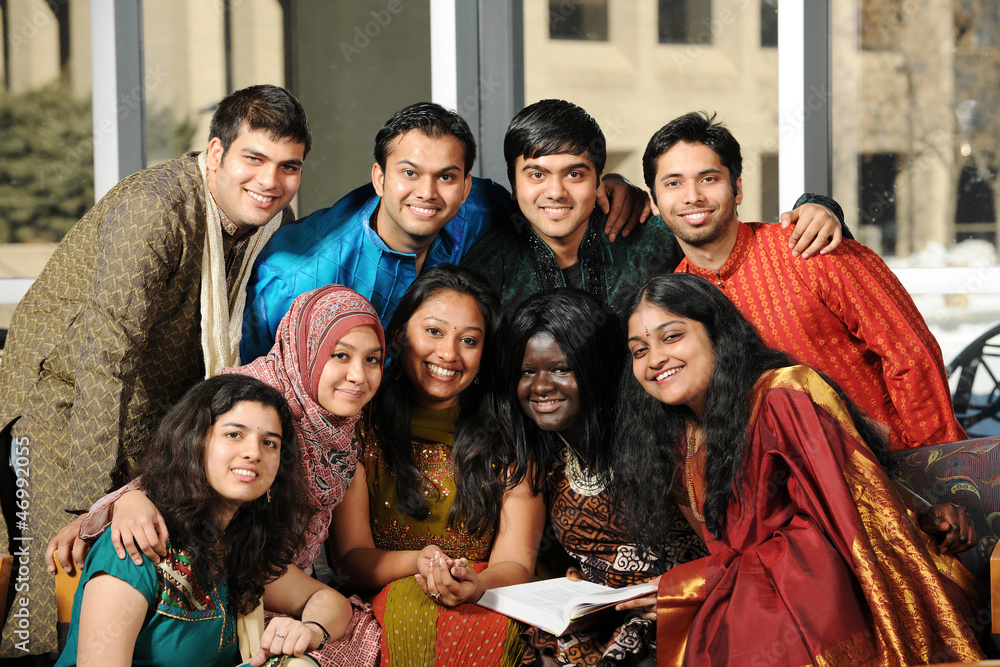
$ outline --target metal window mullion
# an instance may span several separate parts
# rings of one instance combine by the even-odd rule
[[[143,76],[141,0],[91,0],[92,93],[94,158],[95,201],[99,199],[121,179],[145,167],[145,92]]]
[[[830,22],[830,0],[812,0],[808,2],[784,2],[779,5],[778,18],[779,88],[779,196],[781,202],[793,202],[803,192],[815,192],[829,195],[832,190]]]

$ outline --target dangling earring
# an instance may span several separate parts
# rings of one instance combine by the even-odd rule
[[[478,370],[477,373],[474,379],[474,383],[478,385],[480,381],[479,378]]]
[[[269,488],[266,493],[267,501],[269,504],[271,501],[271,491]]]

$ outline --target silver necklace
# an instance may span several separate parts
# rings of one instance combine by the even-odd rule
[[[578,494],[584,496],[596,496],[605,490],[606,484],[603,476],[591,473],[587,467],[582,466],[580,457],[562,434],[557,432],[564,445],[560,453],[560,457],[565,464],[565,474],[571,489]]]

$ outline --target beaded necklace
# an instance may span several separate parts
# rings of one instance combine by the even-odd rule
[[[584,496],[595,496],[604,491],[606,485],[603,475],[591,473],[588,467],[581,465],[581,459],[575,450],[561,433],[556,432],[564,445],[561,456],[566,466],[565,471],[566,477],[571,489],[578,494]]]

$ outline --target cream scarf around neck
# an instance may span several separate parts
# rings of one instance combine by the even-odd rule
[[[249,239],[248,246],[238,273],[228,291],[222,232],[222,220],[219,208],[212,195],[207,174],[207,153],[203,151],[198,155],[198,164],[204,182],[207,218],[206,239],[203,252],[201,294],[201,339],[206,372],[206,378],[218,375],[224,367],[240,366],[239,351],[243,316],[246,299],[246,288],[256,257],[281,224],[283,208]]]

